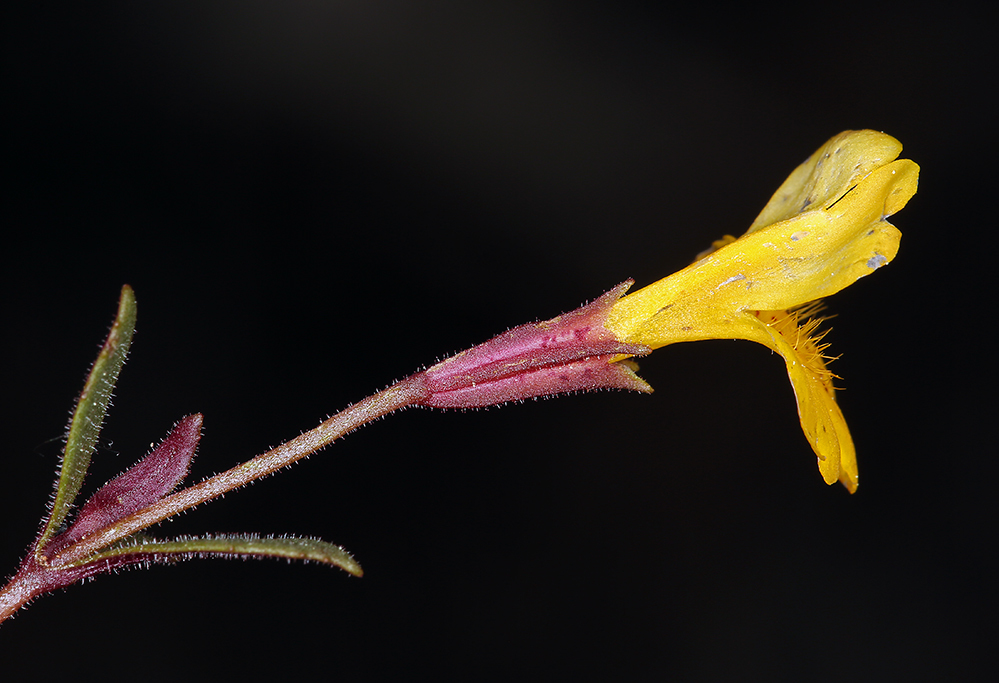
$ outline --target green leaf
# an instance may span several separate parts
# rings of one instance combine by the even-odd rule
[[[184,538],[165,540],[157,540],[142,536],[132,537],[127,541],[89,557],[82,564],[101,564],[109,566],[127,565],[145,561],[166,562],[206,557],[239,558],[245,559],[274,558],[317,562],[338,567],[356,576],[363,576],[363,570],[353,557],[341,547],[318,539],[289,537],[260,537],[249,535],[220,536]]]
[[[102,349],[94,363],[77,403],[69,429],[63,456],[61,470],[50,515],[45,529],[36,546],[40,549],[55,534],[67,517],[79,492],[88,469],[93,451],[99,436],[114,387],[130,346],[136,319],[136,304],[133,290],[126,284],[122,289],[117,315]]]

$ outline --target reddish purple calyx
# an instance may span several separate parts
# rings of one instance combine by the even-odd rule
[[[611,360],[623,355],[634,356],[647,354],[651,349],[643,345],[621,343],[603,326],[614,304],[633,283],[629,279],[591,303],[547,321],[519,326],[480,345],[451,357],[421,373],[429,396],[421,404],[431,407],[446,408],[482,407],[520,399],[577,391],[610,388],[648,392],[652,389],[626,365]]]

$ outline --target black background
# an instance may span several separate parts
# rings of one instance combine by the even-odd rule
[[[922,170],[919,194],[893,220],[905,237],[894,263],[829,300],[842,403],[858,446],[862,485],[856,496],[823,484],[798,422],[782,360],[749,342],[719,341],[668,347],[641,362],[653,396],[603,392],[476,412],[405,411],[367,428],[289,470],[162,526],[159,533],[249,532],[315,535],[347,546],[368,571],[362,580],[320,566],[199,561],[106,577],[40,600],[1,628],[0,661],[5,673],[157,680],[318,676],[356,680],[606,680],[926,681],[986,679],[986,645],[995,645],[995,507],[987,469],[995,454],[993,381],[995,52],[984,18],[946,9],[818,7],[793,13],[758,8],[671,11],[636,2],[243,2],[37,5],[4,22],[5,192],[3,266],[3,464],[0,470],[0,566],[13,572],[44,511],[69,409],[113,315],[120,286],[131,283],[140,302],[138,331],[92,471],[91,488],[134,462],[184,414],[203,411],[207,423],[193,480],[224,469],[290,437],[396,378],[509,327],[571,309],[631,276],[642,286],[678,269],[722,234],[742,232],[790,170],[834,133],[872,127],[897,137]]]

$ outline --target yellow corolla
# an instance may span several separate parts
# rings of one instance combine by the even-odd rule
[[[821,335],[814,335],[818,321],[808,317],[820,307],[815,302],[842,289],[891,261],[897,253],[901,233],[885,219],[901,209],[917,190],[918,166],[910,160],[897,160],[902,144],[886,134],[866,130],[842,132],[829,141],[790,174],[742,238],[725,237],[690,267],[617,300],[604,324],[619,341],[656,348],[677,342],[719,338],[751,340],[765,345],[783,356],[796,396],[802,428],[818,457],[819,468],[827,484],[839,480],[853,493],[858,483],[856,457],[850,433],[835,398],[834,375],[827,369]]]

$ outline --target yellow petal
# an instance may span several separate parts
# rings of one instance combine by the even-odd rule
[[[892,260],[897,253],[901,234],[886,218],[901,209],[916,190],[919,166],[909,160],[898,160],[873,171],[826,207],[804,212],[792,218],[756,230],[707,256],[713,268],[729,277],[741,275],[744,279],[741,290],[732,287],[733,303],[747,309],[774,310],[785,309],[834,294]]]
[[[874,170],[834,200],[775,224],[766,226],[726,244],[680,272],[626,296],[616,304],[605,324],[620,340],[656,348],[680,341],[738,337],[736,313],[748,310],[784,310],[831,295],[894,259],[901,235],[885,218],[903,207],[916,190],[919,167],[909,160],[898,160]]]
[[[820,472],[828,485],[839,481],[852,493],[856,491],[858,484],[858,471],[854,446],[846,421],[836,401],[832,374],[828,370],[817,339],[808,337],[808,332],[815,328],[806,324],[799,327],[797,313],[781,311],[760,311],[743,314],[755,319],[754,332],[746,337],[765,345],[777,352],[784,358],[789,376],[795,393],[801,427],[817,457]]]
[[[889,135],[869,130],[845,131],[833,137],[800,165],[779,188],[753,223],[747,234],[769,225],[788,219],[804,211],[825,206],[841,196],[874,170],[896,159],[902,149],[901,143]]]

